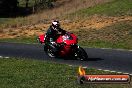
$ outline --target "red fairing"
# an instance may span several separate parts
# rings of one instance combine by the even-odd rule
[[[39,41],[42,43],[44,43],[44,39],[45,35],[43,34],[39,36]]]
[[[68,34],[70,35],[65,35],[59,36],[58,40],[57,38],[57,43],[65,43],[66,45],[77,44],[78,42],[77,41],[77,37],[73,34]],[[69,38],[68,39],[68,37],[69,37]]]
[[[63,39],[62,36],[59,36],[56,42],[59,43],[63,43]]]
[[[61,51],[59,53],[60,56],[65,57],[68,55],[70,55],[72,53],[71,48],[71,46],[65,45]]]
[[[72,51],[71,45],[75,44],[73,45],[77,44],[77,38],[74,34],[70,33],[63,35],[59,36],[59,37],[56,42],[59,44],[59,43],[62,44],[60,43],[65,43],[65,45],[60,52],[59,56],[60,54],[63,58],[64,57],[71,54],[72,52]]]

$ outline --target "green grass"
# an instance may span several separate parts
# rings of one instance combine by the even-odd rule
[[[80,10],[75,12],[75,13],[68,14],[68,17],[72,19],[75,17],[83,18],[87,17],[91,15],[96,15],[94,14],[101,15],[114,16],[118,16],[127,15],[132,16],[132,1],[130,0],[112,0],[114,1],[110,2],[100,5],[96,5],[96,6],[85,9]]]
[[[0,39],[1,42],[7,42],[20,43],[32,43],[30,44],[34,43],[38,43],[37,38],[36,36],[31,36],[33,37],[22,37],[14,38],[10,38]]]
[[[13,58],[7,59],[1,58],[0,61],[0,87],[3,88],[130,88],[129,84],[87,84],[81,85],[77,84],[77,75],[78,67],[71,67],[67,65],[54,63],[55,62],[49,62],[36,60],[17,58]],[[86,68],[86,73],[91,74],[115,74],[117,73],[113,73],[100,71],[97,70],[92,68],[88,68],[87,70]]]

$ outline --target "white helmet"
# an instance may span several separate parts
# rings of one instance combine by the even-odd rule
[[[60,24],[59,21],[55,20],[52,22],[52,26],[55,30],[56,29],[60,28]]]

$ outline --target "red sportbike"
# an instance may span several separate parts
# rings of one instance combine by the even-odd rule
[[[41,44],[44,44],[44,51],[49,55],[47,56],[54,57],[70,57],[81,60],[87,60],[88,58],[88,56],[84,49],[78,45],[77,46],[78,40],[78,39],[73,33],[67,32],[66,33],[62,35],[63,34],[59,34],[57,39],[56,41],[57,45],[59,48],[60,49],[56,52],[53,52],[52,48],[53,49],[50,45],[49,45],[45,43],[45,38],[46,36],[44,34],[39,36],[38,39]]]

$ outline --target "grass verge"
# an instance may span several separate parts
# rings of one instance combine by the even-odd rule
[[[41,61],[28,59],[14,58],[7,59],[1,58],[0,61],[0,87],[3,88],[130,88],[129,84],[87,84],[81,85],[77,84],[76,79],[77,81],[77,73],[78,67],[71,67],[67,65],[54,63],[52,62]],[[86,69],[86,73],[93,74],[117,74],[115,73],[106,72],[95,70],[97,69],[88,68],[90,69]]]
[[[128,16],[132,16],[132,1],[130,0],[114,0],[111,2],[109,2],[105,4],[99,5],[97,5],[93,7],[84,9],[77,11],[74,13],[69,14],[65,17],[68,18],[72,19],[75,18],[83,18],[83,19],[90,16],[91,15],[97,14],[100,15],[115,16],[122,16],[127,15]]]
[[[36,37],[33,36],[31,37],[25,37],[13,38],[8,38],[0,39],[1,42],[6,42],[19,43],[31,43],[29,44],[35,43],[39,43],[37,41],[37,37],[35,36]]]

